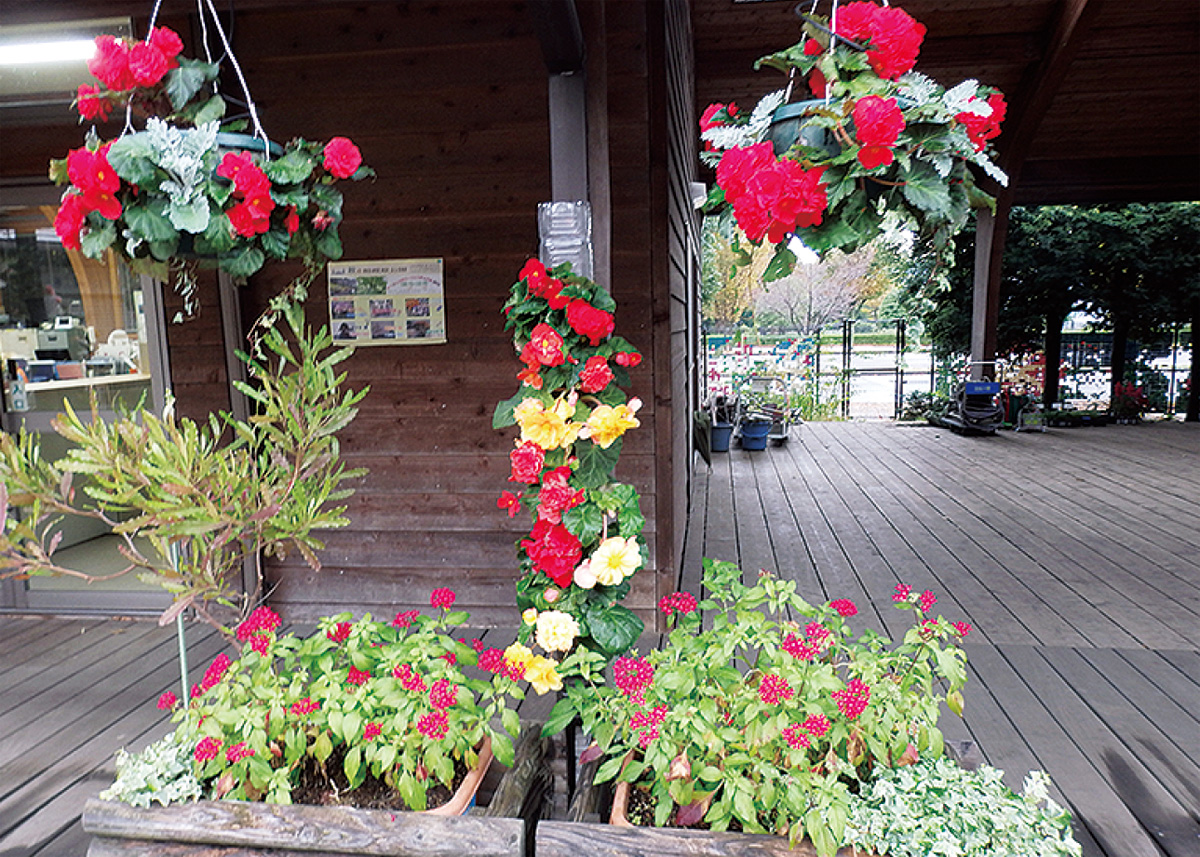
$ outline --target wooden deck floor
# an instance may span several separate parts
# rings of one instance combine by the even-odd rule
[[[1068,430],[970,439],[935,429],[842,423],[804,425],[784,447],[719,455],[695,485],[683,584],[695,592],[701,555],[736,561],[749,570],[769,568],[801,581],[807,598],[852,597],[871,627],[898,632],[904,616],[890,607],[890,594],[899,581],[937,592],[942,613],[972,623],[966,718],[942,724],[953,740],[975,742],[985,760],[1004,769],[1015,786],[1030,768],[1046,768],[1075,814],[1087,857],[1195,857],[1200,849],[1200,426],[1179,424]],[[115,748],[140,749],[169,728],[153,700],[178,684],[174,632],[145,621],[54,620],[0,616],[0,857],[83,857],[87,843],[77,821],[84,801],[111,781]],[[221,645],[211,632],[189,630],[193,665],[205,665]]]
[[[809,600],[849,596],[859,605],[864,625],[900,633],[910,615],[892,609],[890,596],[898,582],[937,592],[942,615],[972,623],[965,719],[948,715],[942,724],[949,738],[970,742],[1017,787],[1029,769],[1044,768],[1076,818],[1076,830],[1087,857],[1196,857],[1200,848],[1200,426],[1173,423],[966,437],[942,430],[881,423],[820,423],[801,426],[788,443],[760,452],[719,453],[695,486],[682,584],[696,592],[700,556],[736,561],[751,573],[763,567],[799,581]]]

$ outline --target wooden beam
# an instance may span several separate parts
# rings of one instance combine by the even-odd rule
[[[1026,79],[1018,92],[1014,94],[1012,110],[999,155],[999,163],[1008,175],[1008,185],[998,191],[996,213],[981,211],[977,223],[972,327],[969,371],[971,379],[994,378],[1000,297],[1001,269],[1008,219],[1022,167],[1036,133],[1079,51],[1085,37],[1104,0],[1064,0],[1042,60]]]

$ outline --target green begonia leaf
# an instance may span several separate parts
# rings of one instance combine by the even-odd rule
[[[202,61],[180,57],[178,67],[170,71],[166,78],[166,91],[174,110],[182,110],[185,106],[196,94],[205,83],[215,79],[219,68],[216,63],[206,63]]]
[[[107,156],[109,163],[120,178],[129,183],[137,185],[148,185],[155,179],[156,169],[151,159],[154,153],[153,148],[147,136],[143,133],[133,133],[117,139],[110,145]]]
[[[629,609],[617,604],[601,606],[589,602],[585,607],[585,616],[592,639],[601,647],[606,655],[613,656],[623,653],[630,648],[644,629],[644,623]]]
[[[171,223],[165,200],[156,200],[148,205],[127,207],[124,213],[124,219],[130,230],[147,241],[167,241],[176,237],[178,228]]]
[[[260,269],[264,263],[265,257],[262,251],[255,247],[248,247],[221,259],[221,267],[232,276],[239,277],[248,277]]]
[[[312,172],[314,164],[312,158],[302,150],[293,150],[265,165],[264,170],[273,183],[284,184],[296,184],[307,178]]]
[[[618,439],[605,449],[594,443],[585,443],[577,445],[579,463],[575,474],[577,483],[583,488],[595,488],[609,481],[620,454],[623,439]]]
[[[81,234],[80,241],[82,252],[90,258],[99,258],[102,254],[116,239],[115,225],[109,221],[105,221],[104,225],[99,228],[92,226],[85,232]]]

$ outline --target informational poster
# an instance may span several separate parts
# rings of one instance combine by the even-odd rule
[[[440,344],[447,342],[444,301],[443,258],[334,262],[328,263],[328,282],[331,329],[335,340],[362,345]]]

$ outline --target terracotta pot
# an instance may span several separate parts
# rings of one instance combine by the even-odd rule
[[[474,804],[477,791],[493,759],[491,740],[490,736],[486,736],[480,746],[478,759],[476,765],[470,769],[457,790],[448,802],[432,809],[424,810],[427,814],[443,816],[461,816]]]

